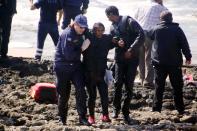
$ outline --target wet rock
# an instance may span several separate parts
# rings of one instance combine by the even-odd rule
[[[185,123],[191,123],[193,124],[197,123],[197,115],[192,115],[194,116],[182,116],[184,117],[180,118],[180,122]]]
[[[42,126],[46,124],[48,122],[45,120],[37,120],[39,121],[35,120],[32,120],[31,124],[32,122],[31,126],[35,126],[33,127],[38,126]]]
[[[167,101],[163,103],[163,108],[165,109],[169,109],[173,110],[174,108],[174,106],[172,102],[168,101]]]
[[[196,99],[197,97],[196,88],[192,87],[183,87],[184,97],[184,101],[186,106],[187,114],[179,117],[176,110],[174,110],[172,94],[172,89],[170,86],[165,89],[164,95],[162,112],[150,112],[152,106],[152,102],[154,91],[154,89],[144,88],[141,86],[134,86],[133,90],[133,98],[130,105],[131,109],[131,118],[137,122],[130,126],[125,124],[123,120],[123,116],[121,111],[118,119],[112,119],[112,123],[104,123],[100,120],[100,116],[102,113],[102,111],[99,94],[96,101],[95,116],[96,120],[96,124],[90,127],[84,126],[79,126],[78,114],[76,108],[75,89],[72,84],[72,89],[69,102],[69,109],[67,123],[66,127],[62,125],[58,122],[57,109],[57,104],[41,103],[36,103],[29,95],[29,91],[30,87],[38,82],[48,82],[52,83],[55,81],[55,77],[51,73],[51,67],[53,63],[49,61],[43,61],[36,64],[32,59],[18,58],[13,58],[11,57],[9,62],[5,63],[0,63],[0,77],[4,82],[0,84],[0,129],[5,127],[5,130],[12,130],[16,131],[21,130],[30,130],[34,131],[45,130],[43,131],[52,130],[56,131],[69,130],[115,130],[188,130],[192,130],[196,122],[195,118],[197,113],[197,104]],[[112,102],[113,98],[114,86],[109,89],[109,112],[110,118],[112,111]],[[191,71],[192,73],[197,74],[197,68]]]

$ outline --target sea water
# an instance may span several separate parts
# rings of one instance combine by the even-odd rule
[[[36,47],[37,35],[37,27],[39,19],[39,10],[35,10],[31,11],[30,8],[30,4],[28,0],[19,0],[17,4],[17,9],[18,13],[14,16],[11,37],[11,41],[9,47],[12,48],[34,48]],[[197,0],[163,0],[163,4],[173,13],[174,21],[175,22],[179,23],[181,28],[182,28],[185,33],[191,48],[192,53],[194,57],[193,56],[193,60],[194,62],[196,57],[197,59],[197,36],[196,38],[197,32]],[[121,15],[129,15],[133,17],[137,8],[141,6],[145,5],[148,0],[90,0],[90,2],[88,10],[86,15],[88,19],[88,24],[91,29],[94,22],[101,22],[105,25],[106,29],[106,33],[110,32],[109,31],[110,23],[105,15],[105,9],[110,5],[114,5],[118,7]],[[54,50],[54,46],[52,40],[48,35],[45,44],[45,50]],[[59,27],[59,31],[61,32],[62,31]],[[47,55],[49,55],[48,52]]]

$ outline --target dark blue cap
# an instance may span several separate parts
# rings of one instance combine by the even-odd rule
[[[78,24],[79,24],[80,28],[81,27],[87,28],[88,27],[87,22],[87,17],[82,15],[81,13],[80,15],[78,15],[76,16],[74,21]]]

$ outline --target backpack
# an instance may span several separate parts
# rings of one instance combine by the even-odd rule
[[[57,98],[56,87],[54,84],[48,83],[39,83],[35,84],[35,85],[31,87],[30,92],[30,96],[37,102],[48,102],[55,103],[57,102]]]

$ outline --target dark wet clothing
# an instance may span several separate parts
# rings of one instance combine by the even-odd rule
[[[115,68],[115,88],[113,104],[114,110],[116,110],[116,112],[119,112],[121,108],[124,116],[128,116],[129,115],[129,111],[130,103],[132,96],[132,91],[135,78],[138,64],[139,62],[138,58],[139,54],[139,50],[140,46],[144,43],[144,32],[142,28],[140,26],[135,20],[128,16],[125,23],[122,19],[127,16],[120,16],[118,22],[116,23],[112,23],[111,27],[111,31],[110,31],[112,35],[118,37],[124,41],[125,42],[125,46],[123,48],[119,47],[115,47],[115,61],[116,59]],[[125,84],[125,93],[123,107],[121,107],[122,91],[123,84]],[[127,51],[130,50],[132,54],[132,57],[128,59],[125,58],[125,52]]]
[[[8,51],[8,47],[10,35],[12,22],[13,15],[16,13],[16,0],[1,0],[0,3],[0,55],[3,57],[7,56]]]
[[[97,38],[95,35],[91,34],[93,35],[89,38],[91,43],[89,47],[84,51],[83,56],[83,62],[85,71],[86,83],[87,88],[89,96],[88,103],[89,111],[89,115],[94,116],[95,103],[97,94],[97,87],[100,95],[102,108],[102,114],[107,115],[108,115],[108,89],[107,85],[104,80],[105,71],[107,66],[107,56],[110,49],[114,47],[114,45],[112,42],[112,37],[113,36],[104,34],[102,37],[103,38]]]
[[[181,66],[183,65],[182,52],[183,54],[187,60],[191,60],[192,55],[191,54],[190,48],[184,33],[177,23],[161,22],[161,23],[157,25],[154,29],[151,30],[148,34],[153,41],[151,56],[153,67],[154,65],[155,77],[155,92],[153,102],[153,111],[161,111],[162,107],[163,92],[164,92],[166,78],[169,76],[171,84],[173,88],[173,95],[176,109],[177,109],[179,113],[183,112],[184,110],[183,93],[182,88],[183,90],[183,79]]]

